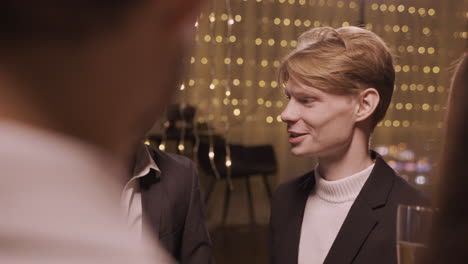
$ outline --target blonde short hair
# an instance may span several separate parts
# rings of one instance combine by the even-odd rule
[[[380,101],[372,117],[372,128],[384,118],[392,97],[395,79],[395,74],[392,56],[389,49],[383,40],[373,32],[362,28],[352,26],[335,29],[328,27],[314,28],[305,32],[299,37],[296,49],[285,57],[280,67],[279,76],[280,82],[284,84],[291,78],[302,84],[323,90],[330,93],[350,95],[368,88],[375,88],[379,93]]]

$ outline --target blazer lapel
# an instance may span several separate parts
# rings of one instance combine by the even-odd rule
[[[140,179],[140,186],[142,205],[142,217],[143,225],[153,231],[155,237],[159,238],[159,233],[161,221],[162,213],[163,209],[162,208],[163,191],[160,182],[162,175],[158,175],[155,170],[151,169],[149,174],[141,178]],[[156,163],[161,169],[161,164],[158,162],[156,154],[152,151],[149,152]]]
[[[371,152],[376,161],[374,169],[362,189],[351,208],[324,262],[326,264],[341,264],[352,263],[368,237],[379,222],[378,216],[376,210],[385,206],[389,194],[392,188],[395,173],[376,152]]]
[[[356,200],[350,211],[333,244],[324,262],[326,264],[342,264],[351,263],[365,241],[368,236],[379,222],[375,218],[373,211],[365,201],[360,201]]]
[[[289,210],[290,217],[287,218],[292,220],[290,222],[285,224],[289,226],[285,235],[284,236],[284,248],[281,249],[285,254],[284,258],[280,258],[290,263],[297,263],[298,259],[299,247],[301,232],[302,225],[306,203],[310,193],[314,187],[315,183],[315,180],[313,172],[306,175],[303,181],[300,182],[298,186],[298,191],[296,192],[293,200],[290,204],[290,212]]]

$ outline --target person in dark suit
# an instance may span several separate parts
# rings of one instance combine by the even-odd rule
[[[297,48],[284,59],[280,69],[280,80],[286,85],[285,93],[289,101],[281,116],[287,126],[292,154],[299,156],[317,157],[319,163],[314,170],[279,187],[273,196],[270,224],[269,252],[271,264],[313,264],[317,263],[336,264],[358,263],[363,264],[397,264],[396,247],[396,214],[398,204],[415,204],[426,203],[424,196],[395,173],[378,154],[369,149],[370,137],[375,127],[384,117],[392,97],[395,75],[392,56],[383,40],[370,31],[356,27],[344,27],[336,29],[323,27],[309,30],[299,37]]]
[[[142,144],[138,149],[134,158],[133,174],[125,186],[122,197],[124,207],[127,212],[128,224],[134,230],[144,236],[149,234],[141,234],[142,230],[147,230],[151,232],[150,236],[157,237],[164,248],[181,264],[206,264],[213,263],[212,246],[210,238],[205,222],[204,204],[201,198],[198,175],[194,163],[187,158],[179,155],[167,153]],[[146,229],[142,229],[143,226],[150,227]]]

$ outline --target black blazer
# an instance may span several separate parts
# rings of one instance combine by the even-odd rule
[[[192,161],[182,156],[167,153],[148,147],[153,159],[161,171],[161,175],[158,178],[153,175],[148,175],[140,179],[140,186],[142,198],[143,218],[144,223],[152,229],[154,235],[179,263],[184,264],[202,264],[213,263],[212,246],[209,234],[205,224],[205,219],[204,204],[201,198],[199,185],[199,181],[195,167]]]
[[[408,184],[405,180],[398,176],[378,154],[371,152],[375,161],[375,166],[368,179],[352,206],[324,262],[326,264],[346,264],[350,263],[369,264],[397,264],[396,241],[396,223],[397,205],[402,204],[428,204],[428,200],[416,189]],[[293,264],[298,262],[298,254],[302,222],[307,199],[315,184],[314,172],[312,171],[307,174],[284,184],[279,187],[273,197],[270,223],[269,252],[270,264]]]

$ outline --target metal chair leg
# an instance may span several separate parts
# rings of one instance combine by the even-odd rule
[[[263,181],[269,200],[271,205],[272,195],[272,191],[269,183],[268,178],[266,174],[262,174]]]
[[[255,226],[254,206],[252,196],[251,186],[250,181],[250,177],[246,177],[245,180],[247,192],[248,201],[249,211],[250,224]]]
[[[205,198],[205,204],[208,204],[209,201],[216,185],[217,181],[218,180],[213,177],[211,180],[206,193]]]
[[[222,223],[223,227],[226,223],[226,221],[228,214],[229,207],[231,194],[231,189],[228,183],[226,182],[225,192],[224,205],[223,210]]]

